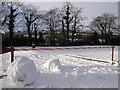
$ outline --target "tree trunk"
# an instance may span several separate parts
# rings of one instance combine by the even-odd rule
[[[14,28],[14,26],[13,21],[14,23],[13,18],[15,17],[11,16],[10,18],[9,25],[9,32],[10,42],[10,46],[13,46],[13,36],[14,32],[13,34]]]
[[[67,19],[66,17],[67,21],[66,19],[67,29],[67,45],[69,45],[69,10],[68,12],[69,8],[67,11]]]
[[[75,20],[72,33],[72,43],[74,43],[74,41],[76,30],[76,24],[77,22],[76,21],[77,17],[75,15]]]
[[[65,27],[63,19],[62,20],[62,34],[61,32],[62,36],[61,38],[62,38],[61,42],[63,43],[60,44],[64,45],[68,44],[66,42],[66,36],[64,28]]]
[[[37,45],[37,31],[35,27],[35,45]]]
[[[30,30],[30,25],[27,26],[28,32],[29,44],[31,47],[32,43],[32,36]]]

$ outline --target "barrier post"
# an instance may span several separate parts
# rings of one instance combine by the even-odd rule
[[[114,46],[112,46],[112,63],[113,65],[114,57]]]
[[[12,45],[11,50],[11,64],[14,60],[14,47]]]

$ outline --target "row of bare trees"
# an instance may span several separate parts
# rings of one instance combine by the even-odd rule
[[[45,27],[44,28],[49,30],[49,34],[50,36],[44,39],[50,38],[49,39],[50,46],[51,45],[56,45],[56,39],[59,39],[60,43],[60,44],[69,45],[71,44],[69,43],[73,43],[75,42],[77,33],[79,32],[77,39],[79,39],[81,34],[80,33],[82,30],[86,28],[84,24],[83,26],[83,20],[84,22],[85,18],[82,14],[82,8],[75,7],[72,3],[68,2],[64,3],[63,7],[61,9],[57,8],[51,9],[48,11],[41,11],[33,6],[27,5],[22,4],[24,3],[12,2],[2,2],[0,5],[2,8],[1,12],[2,18],[1,22],[2,22],[1,30],[6,31],[4,30],[8,30],[9,32],[10,44],[11,46],[14,45],[14,33],[21,29],[22,31],[27,30],[28,34],[28,39],[29,45],[32,45],[33,41],[36,45],[37,44],[38,34],[39,32],[39,38],[43,38],[42,34],[42,30],[41,27]],[[95,39],[94,41],[100,42],[99,41],[100,38],[104,44],[108,44],[109,40],[110,42],[110,37],[114,34],[118,33],[119,30],[117,20],[119,19],[114,15],[109,13],[99,16],[95,17],[89,26],[89,30],[91,30],[91,34],[93,31],[93,35]],[[34,40],[32,36],[32,35],[34,34]],[[58,33],[58,32],[60,32],[59,36]]]
[[[34,22],[38,19],[39,19],[40,15],[38,14],[37,9],[33,8],[35,7],[29,6],[25,6],[21,3],[13,2],[2,2],[2,17],[3,15],[2,26],[3,28],[1,29],[8,29],[9,31],[9,36],[11,44],[12,46],[13,44],[13,38],[15,30],[18,29],[18,31],[20,27],[21,27],[25,28],[26,26],[27,32],[28,30],[28,35],[30,44],[32,44],[32,32],[31,28],[32,29],[31,27]],[[25,27],[24,26],[25,23]]]
[[[105,13],[107,14],[104,14],[100,16],[98,16],[95,18],[94,19],[91,23],[90,25],[90,29],[96,32],[100,35],[102,42],[102,43],[107,44],[108,44],[109,41],[111,36],[114,34],[117,34],[117,36],[119,32],[118,23],[118,18],[113,14]]]

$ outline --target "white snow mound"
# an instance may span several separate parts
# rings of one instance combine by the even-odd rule
[[[43,64],[43,67],[47,69],[52,72],[59,72],[61,67],[61,65],[59,59],[53,59],[49,60]]]
[[[13,63],[12,62],[8,68],[7,72],[8,78],[16,84],[20,84],[25,85],[30,84],[34,82],[38,75],[37,69],[36,66],[32,60],[31,60],[27,57],[17,57],[15,61]]]

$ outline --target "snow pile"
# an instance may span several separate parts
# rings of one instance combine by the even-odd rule
[[[0,80],[2,81],[2,88],[22,88],[26,87],[31,88],[118,88],[118,66],[117,64],[113,64],[111,65],[107,63],[101,63],[79,58],[79,56],[89,57],[92,58],[96,58],[102,60],[111,61],[111,49],[107,50],[108,51],[99,49],[98,51],[96,50],[92,50],[92,51],[88,49],[83,50],[79,49],[72,50],[68,49],[69,50],[64,49],[66,50],[46,50],[32,51],[34,50],[28,51],[15,51],[15,60],[10,66],[10,53],[0,54],[0,59],[2,56],[1,64],[2,62],[3,66],[0,66],[0,72],[2,72]],[[118,50],[116,47],[115,52],[116,58],[114,58],[114,59],[116,63],[118,59]],[[38,78],[37,76],[38,75],[37,71],[38,70],[39,74]],[[18,47],[21,49],[24,47]],[[7,75],[4,78],[3,75]],[[7,68],[9,70],[6,72]],[[36,67],[37,65],[37,70],[36,71]],[[17,58],[16,56],[20,56],[18,57]],[[67,47],[62,47],[65,48]],[[75,56],[77,57],[72,57]],[[5,74],[7,73],[8,75]],[[10,79],[7,78],[9,77]]]
[[[8,76],[8,78],[16,84],[22,85],[21,84],[23,85],[32,84],[37,77],[38,75],[38,73],[35,65],[34,62],[27,57],[17,57],[15,61],[13,63],[12,62],[8,68],[7,72]]]
[[[59,72],[60,71],[61,65],[59,59],[50,59],[52,60],[48,60],[45,64],[44,62],[43,67],[52,72]]]

